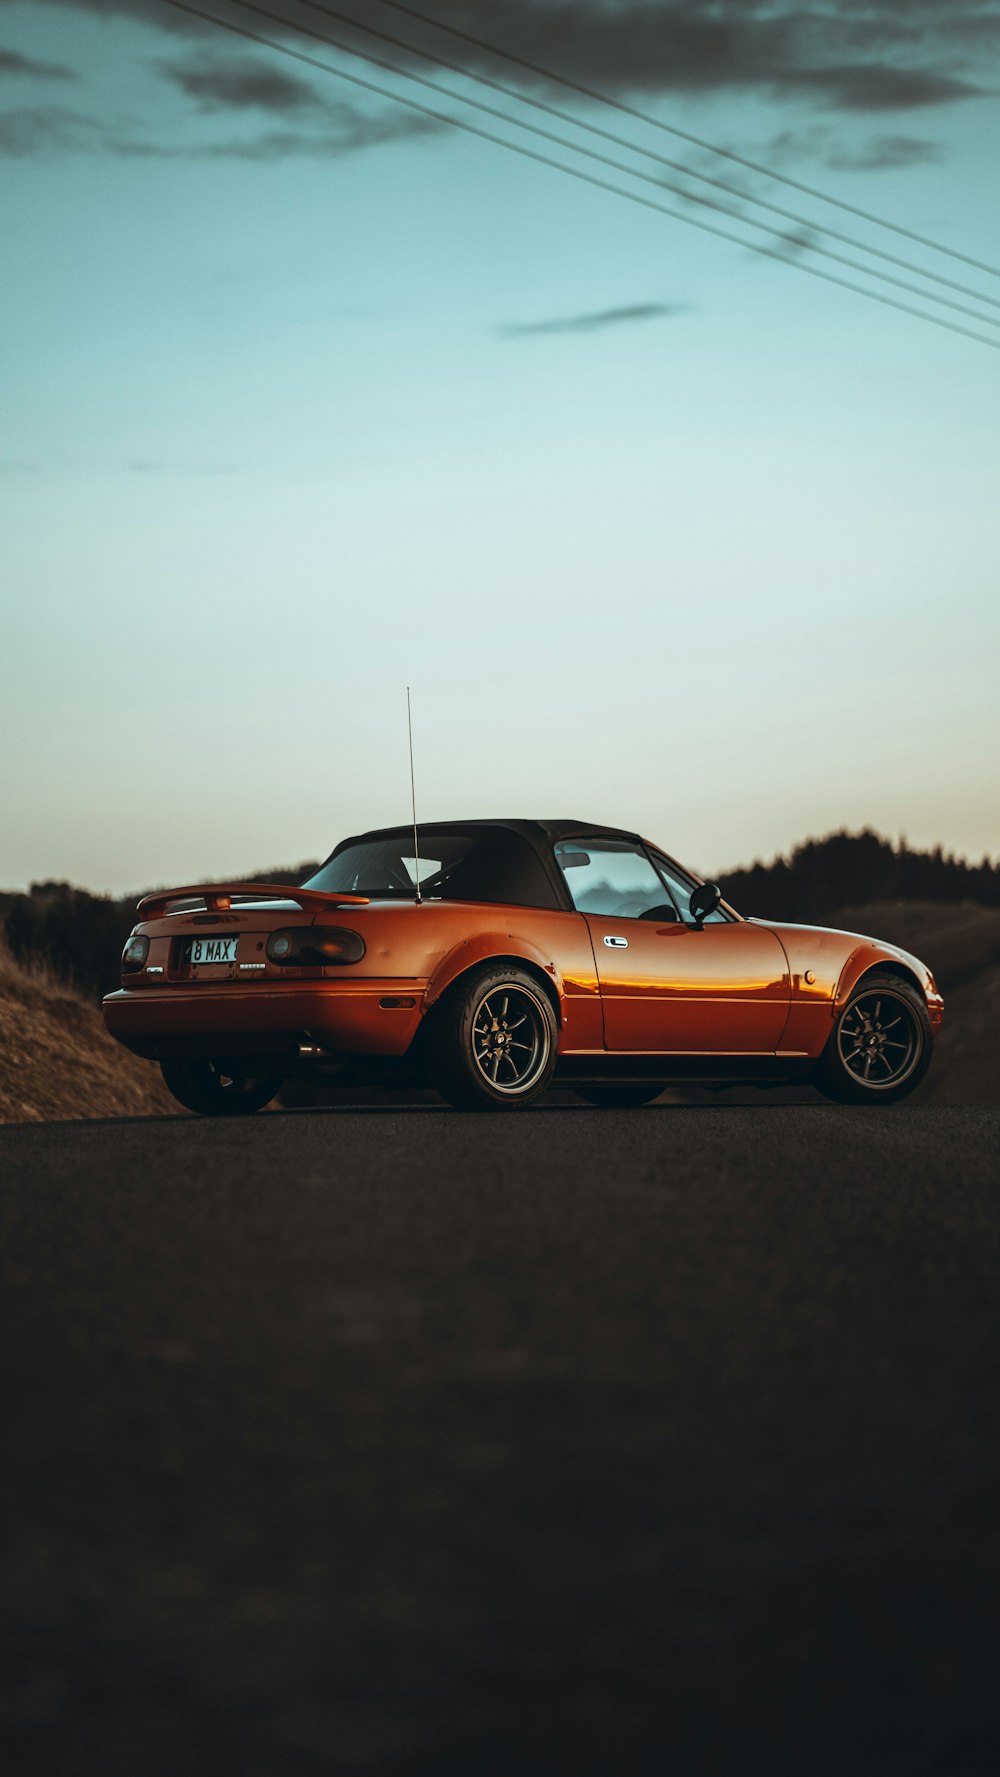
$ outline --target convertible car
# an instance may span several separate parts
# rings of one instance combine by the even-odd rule
[[[122,956],[122,987],[103,1001],[108,1030],[134,1053],[159,1062],[168,1087],[184,1106],[201,1114],[246,1114],[266,1105],[292,1076],[346,1085],[386,1081],[430,1085],[457,1107],[503,1109],[528,1106],[551,1085],[568,1086],[596,1105],[632,1106],[649,1102],[671,1083],[775,1085],[809,1081],[830,1098],[857,1104],[893,1103],[911,1092],[926,1073],[944,1006],[928,967],[892,944],[840,931],[744,918],[705,883],[637,834],[572,820],[476,820],[385,829],[346,839],[302,886],[235,883],[178,888],[146,897]]]

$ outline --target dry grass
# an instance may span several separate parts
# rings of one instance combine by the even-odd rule
[[[163,1084],[157,1067],[131,1055],[107,1035],[99,1005],[57,979],[43,966],[22,966],[0,947],[0,1123],[136,1116],[181,1112]]]

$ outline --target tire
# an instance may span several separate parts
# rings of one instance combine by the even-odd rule
[[[281,1085],[281,1076],[252,1072],[236,1062],[195,1059],[183,1059],[161,1062],[161,1073],[170,1092],[187,1109],[203,1116],[227,1116],[251,1114],[261,1109],[275,1097]]]
[[[647,1105],[659,1096],[665,1088],[662,1083],[645,1085],[615,1085],[574,1088],[578,1095],[590,1104],[603,1108],[637,1108]]]
[[[514,966],[486,965],[458,981],[432,1013],[428,1026],[425,1052],[430,1083],[449,1102],[459,1108],[509,1110],[523,1108],[537,1100],[546,1090],[556,1061],[558,1033],[555,1013],[545,989],[526,971]]]
[[[909,1095],[922,1080],[930,1064],[933,1047],[932,1029],[923,996],[909,983],[893,974],[877,971],[862,977],[837,1019],[811,1082],[826,1096],[840,1103],[879,1104],[895,1103]]]

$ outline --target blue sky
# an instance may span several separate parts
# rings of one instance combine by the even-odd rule
[[[0,477],[5,559],[0,731],[5,758],[0,885],[57,875],[105,890],[205,877],[321,854],[342,834],[407,816],[405,684],[413,684],[421,814],[565,813],[638,827],[704,872],[771,854],[810,834],[862,824],[976,855],[999,852],[997,354],[446,129],[414,129],[412,114],[222,31],[193,30],[157,0],[68,5],[0,0],[0,215],[6,259]],[[857,0],[804,16],[781,1],[551,6],[528,0],[428,0],[426,10],[973,256],[1000,265],[996,169],[1000,8],[989,0]],[[736,169],[563,94],[556,101],[721,177]],[[881,244],[998,297],[1000,281],[885,235]],[[746,187],[875,243],[873,229],[754,178]],[[372,0],[357,15],[416,41],[419,28]]]

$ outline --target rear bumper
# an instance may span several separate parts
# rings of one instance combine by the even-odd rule
[[[273,984],[257,987],[245,982],[217,986],[181,987],[162,985],[117,991],[103,998],[103,1013],[109,1033],[131,1051],[150,1060],[180,1056],[257,1055],[294,1055],[300,1042],[311,1041],[335,1053],[399,1056],[407,1052],[421,1021],[426,981],[369,978],[365,981]],[[392,1000],[412,1003],[385,1005]]]

